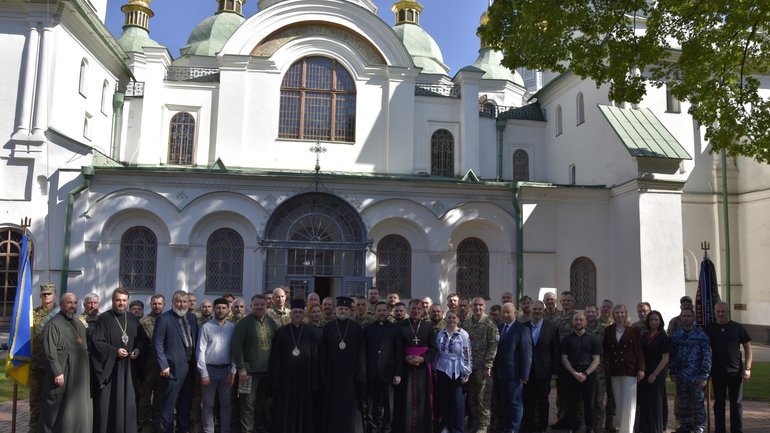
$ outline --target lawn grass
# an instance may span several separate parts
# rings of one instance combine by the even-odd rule
[[[3,402],[12,401],[13,395],[13,381],[5,377],[5,355],[0,360],[0,403]],[[25,386],[18,386],[18,399],[20,400],[28,398],[28,388]]]
[[[751,377],[749,381],[744,383],[743,392],[743,400],[750,401],[755,401],[770,402],[770,362],[754,362],[752,366]],[[675,387],[673,382],[668,379],[667,384],[667,395],[673,397],[675,393]]]

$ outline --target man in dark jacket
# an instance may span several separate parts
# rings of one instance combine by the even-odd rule
[[[530,312],[531,320],[527,325],[531,331],[533,343],[532,364],[528,381],[524,389],[524,418],[525,430],[533,432],[545,432],[548,427],[550,385],[552,377],[556,376],[560,359],[560,347],[558,330],[553,322],[544,319],[544,313],[545,307],[543,302],[537,300],[532,302]]]
[[[400,385],[403,366],[403,343],[399,327],[388,320],[388,313],[387,302],[380,301],[375,304],[375,320],[363,328],[366,345],[366,387],[367,391],[366,432],[390,433],[393,414],[393,398],[394,386]]]
[[[515,319],[515,307],[513,303],[507,303],[502,306],[502,314],[503,322],[500,326],[500,337],[498,348],[493,367],[495,382],[494,388],[500,412],[498,416],[502,424],[502,433],[519,432],[523,415],[522,396],[523,387],[529,379],[532,360],[532,338],[530,330],[523,324]]]

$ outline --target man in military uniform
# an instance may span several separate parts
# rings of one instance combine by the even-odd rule
[[[353,298],[355,301],[355,314],[352,318],[355,322],[359,323],[362,327],[368,324],[373,321],[372,316],[369,315],[367,305],[367,299],[362,296],[354,296]]]
[[[197,295],[188,292],[187,296],[188,312],[194,315],[196,319],[196,322],[200,321],[201,314],[197,307]]]
[[[469,433],[486,433],[489,427],[491,414],[492,387],[491,370],[497,350],[499,334],[498,328],[494,323],[485,313],[485,302],[483,298],[477,297],[472,300],[472,316],[461,324],[461,328],[467,331],[470,339],[472,358],[472,371],[467,384],[468,429]]]
[[[429,313],[429,319],[433,329],[434,339],[439,332],[446,327],[446,324],[443,315],[442,305],[436,303],[432,304]]]
[[[32,433],[38,433],[39,427],[40,410],[42,386],[41,382],[47,361],[43,348],[43,340],[42,335],[45,324],[57,314],[59,310],[55,302],[56,296],[55,285],[52,283],[45,283],[40,285],[40,293],[41,305],[33,310],[32,344],[29,379],[28,383],[29,391],[29,431]]]
[[[676,386],[676,394],[679,404],[679,415],[680,427],[678,431],[698,433],[703,433],[706,426],[706,412],[704,403],[705,391],[711,368],[712,356],[709,338],[705,332],[694,324],[694,312],[690,309],[683,309],[680,315],[681,328],[674,332],[671,336],[671,354],[670,370],[671,376]]]
[[[199,328],[204,324],[214,318],[213,313],[213,303],[209,300],[205,300],[201,302],[201,306],[196,315],[197,320]],[[228,310],[229,313],[229,307]]]
[[[606,386],[606,379],[607,363],[603,356],[602,363],[602,373],[604,376],[604,380],[606,392],[605,417],[605,431],[612,433],[617,432],[617,429],[614,425],[614,419],[616,410],[614,398],[611,386]],[[612,310],[614,303],[608,299],[604,299],[601,305],[597,322],[600,325],[605,328],[615,323],[612,315]],[[602,424],[596,424],[597,427]],[[603,334],[601,338],[603,339]]]
[[[647,331],[646,320],[647,315],[651,312],[651,306],[649,302],[639,302],[637,305],[637,311],[639,320],[631,325],[638,328],[639,328],[642,333]]]
[[[268,308],[267,314],[276,324],[279,327],[289,324],[291,321],[289,313],[290,313],[290,309],[286,307],[286,302],[287,296],[285,290],[280,287],[273,290],[273,299],[274,299],[272,308]]]
[[[461,298],[459,302],[458,317],[461,323],[469,319],[471,315],[471,300],[465,297]]]
[[[376,306],[380,299],[379,290],[375,287],[369,288],[367,293],[368,301],[368,312],[373,319],[375,316]]]
[[[139,418],[137,422],[137,426],[148,426],[152,420],[152,429],[156,432],[160,431],[161,390],[160,373],[157,362],[155,360],[155,353],[152,345],[148,345],[145,355],[141,355],[141,361],[144,367],[144,377],[139,386],[139,404],[137,412]],[[151,297],[150,304],[151,310],[149,314],[143,317],[139,321],[145,332],[150,340],[152,337],[156,320],[159,315],[163,312],[165,305],[165,297],[161,294],[156,294]]]
[[[555,321],[559,320],[560,312],[556,307],[556,294],[553,292],[548,292],[544,294],[543,301],[545,305],[544,317],[550,320]]]
[[[530,314],[532,301],[531,297],[524,295],[519,300],[519,305],[520,311],[518,315],[517,320],[523,323],[527,323],[531,322]]]
[[[598,430],[604,425],[606,418],[605,410],[606,400],[607,379],[603,353],[601,353],[604,345],[600,344],[600,354],[601,360],[596,372],[596,378],[595,401],[594,410],[595,420],[594,427]],[[605,327],[610,326],[598,318],[599,313],[596,306],[592,305],[585,306],[586,326],[586,332],[590,333],[596,337],[599,342],[603,341]]]
[[[99,315],[99,308],[100,298],[98,294],[94,293],[90,293],[84,297],[83,304],[84,311],[78,318],[87,330],[87,333],[90,337],[89,328],[93,327]]]
[[[334,300],[330,297],[326,297],[322,300],[322,304],[323,322],[325,323],[329,322],[335,319],[334,310]]]
[[[668,335],[672,335],[678,330],[682,328],[681,320],[681,316],[676,316],[671,319],[667,328]],[[680,311],[688,310],[693,311],[693,302],[691,296],[684,296],[680,298]]]
[[[572,292],[568,291],[563,291],[560,296],[560,302],[562,309],[555,321],[558,329],[560,342],[563,342],[565,337],[573,332],[573,319],[576,312],[574,310],[574,296]],[[557,422],[551,427],[554,429],[569,429],[569,423],[566,418],[567,414],[568,397],[567,396],[570,391],[566,386],[569,381],[569,377],[563,378],[563,374],[569,374],[561,367],[560,372],[556,382],[557,388]],[[548,308],[546,302],[546,310]],[[547,311],[543,314],[547,315]]]
[[[129,312],[136,317],[138,318],[136,319],[141,319],[144,315],[144,303],[140,300],[133,300],[129,305]]]

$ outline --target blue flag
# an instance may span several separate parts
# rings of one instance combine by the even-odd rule
[[[31,355],[31,328],[33,323],[32,318],[32,278],[27,234],[23,235],[22,242],[19,275],[10,332],[9,347],[6,363],[6,376],[21,385],[27,385],[29,376]]]

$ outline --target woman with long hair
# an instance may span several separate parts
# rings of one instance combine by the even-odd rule
[[[435,362],[437,385],[437,391],[435,395],[438,400],[438,406],[441,425],[450,433],[462,433],[464,429],[465,401],[461,387],[467,382],[471,372],[471,352],[469,336],[465,330],[459,328],[459,318],[454,312],[448,311],[445,318],[446,328],[438,333],[436,341],[438,352]]]
[[[646,366],[642,346],[642,337],[639,329],[631,325],[626,306],[622,304],[618,304],[613,307],[614,324],[607,327],[604,333],[604,352],[608,365],[608,374],[611,379],[611,384],[615,401],[620,433],[632,433],[634,425],[636,411],[637,383],[644,379]]]
[[[640,431],[646,433],[664,433],[668,418],[668,407],[666,395],[666,379],[669,356],[669,340],[664,328],[664,321],[660,312],[653,309],[646,318],[647,331],[642,334],[642,347],[646,366],[652,369],[644,380],[639,383]]]

